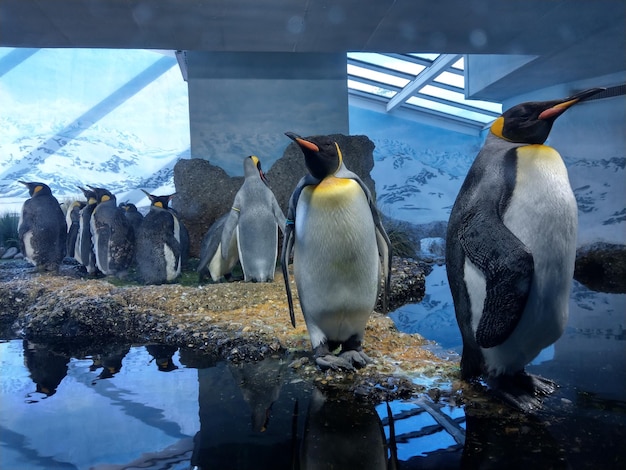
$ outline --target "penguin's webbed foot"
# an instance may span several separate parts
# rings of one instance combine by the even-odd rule
[[[532,413],[542,408],[542,403],[541,398],[554,392],[559,387],[556,383],[550,380],[537,375],[529,374],[523,370],[513,375],[504,375],[486,380],[493,394],[498,398],[514,408],[526,413]]]
[[[351,362],[342,357],[336,356],[332,354],[326,354],[328,355],[318,356],[315,359],[316,364],[323,370],[347,370],[352,371],[356,369]]]
[[[373,363],[373,360],[368,356],[361,350],[347,350],[340,353],[338,357],[345,359],[351,363],[354,367],[359,368],[363,368],[368,364]]]

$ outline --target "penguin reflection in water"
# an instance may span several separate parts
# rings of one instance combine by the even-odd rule
[[[447,272],[463,343],[461,374],[465,380],[483,375],[494,394],[522,411],[532,411],[540,406],[539,396],[551,393],[557,388],[554,382],[525,372],[524,368],[544,348],[555,342],[562,335],[568,316],[568,304],[575,259],[577,228],[577,204],[569,182],[566,168],[558,152],[544,143],[556,118],[573,105],[598,93],[603,89],[592,89],[562,100],[522,103],[508,110],[494,122],[484,145],[470,169],[453,206],[447,230],[446,251]]]
[[[173,281],[181,274],[183,253],[183,247],[181,243],[181,224],[177,217],[168,207],[169,202],[175,195],[156,196],[143,191],[149,198],[151,202],[150,210],[138,227],[136,241],[136,258],[138,275],[145,284],[160,284]]]
[[[244,182],[235,197],[232,208],[224,222],[220,241],[221,261],[226,265],[230,264],[233,258],[231,248],[234,236],[236,237],[240,261],[246,282],[272,282],[274,278],[278,246],[278,228],[284,233],[285,218],[262,170],[260,161],[255,155],[244,158]]]
[[[304,154],[306,167],[310,173],[299,181],[290,199],[281,260],[292,324],[296,326],[289,280],[288,263],[292,249],[295,280],[302,310],[318,366],[324,369],[333,368],[351,369],[364,366],[371,361],[362,350],[362,342],[367,321],[376,304],[381,276],[385,279],[384,306],[386,310],[389,289],[391,250],[389,239],[381,223],[379,215],[369,191],[360,178],[345,167],[341,151],[337,143],[326,135],[304,139],[290,132],[287,136],[296,142]],[[340,345],[342,350],[337,357],[333,353]]]
[[[30,182],[18,181],[28,188],[30,199],[26,200],[23,205],[18,226],[20,249],[26,259],[39,270],[46,271],[58,271],[66,252],[67,226],[63,212],[58,201],[53,195],[49,186],[40,182]]]
[[[126,276],[129,267],[133,259],[134,253],[135,236],[131,225],[125,216],[124,211],[117,206],[116,197],[106,189],[89,186],[93,191],[96,197],[97,203],[93,211],[90,222],[91,234],[97,267],[104,275],[114,275],[121,278]]]

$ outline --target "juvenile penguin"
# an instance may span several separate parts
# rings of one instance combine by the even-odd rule
[[[123,210],[117,206],[116,197],[107,189],[88,186],[95,192],[97,203],[91,217],[90,226],[97,267],[104,275],[113,275],[124,278],[133,259],[134,253],[135,237],[130,222],[126,218]]]
[[[228,281],[231,277],[231,273],[233,268],[239,259],[239,256],[236,236],[231,236],[226,258],[223,257],[221,247],[221,241],[223,229],[225,223],[230,214],[226,213],[213,223],[203,238],[201,245],[200,260],[197,269],[199,276],[199,282],[202,282],[208,273],[214,282],[218,282],[223,276]]]
[[[58,271],[66,252],[67,227],[64,215],[58,201],[53,195],[49,186],[40,182],[30,182],[18,181],[28,188],[30,199],[26,200],[23,205],[18,226],[20,249],[26,259],[39,270],[46,271]]]
[[[598,93],[603,89],[591,89],[562,100],[521,103],[504,112],[492,125],[484,145],[470,169],[454,204],[448,224],[446,246],[447,273],[463,342],[461,370],[463,379],[471,379],[482,375],[495,394],[518,409],[530,412],[541,405],[538,396],[552,393],[557,385],[546,379],[526,373],[523,368],[544,348],[555,342],[562,335],[568,316],[568,302],[575,261],[577,226],[577,204],[570,185],[566,168],[558,151],[544,144],[556,118],[573,105]]]
[[[138,210],[135,204],[130,203],[127,201],[119,204],[119,206],[124,212],[125,217],[128,219],[132,226],[135,233],[142,222],[144,217]]]
[[[174,195],[157,196],[144,192],[152,202],[148,213],[144,218],[137,231],[136,244],[136,255],[137,269],[139,276],[145,284],[161,284],[175,280],[181,273],[182,256],[181,247],[180,223],[174,213],[168,210],[168,204]]]
[[[79,227],[76,240],[74,254],[75,259],[84,266],[89,275],[94,275],[99,272],[96,263],[95,253],[91,233],[91,218],[97,203],[96,193],[92,190],[79,187],[86,198],[86,204],[81,210],[79,216]]]
[[[229,250],[234,236],[237,240],[239,257],[246,282],[271,282],[274,278],[278,247],[278,227],[284,233],[285,218],[272,191],[268,185],[259,160],[255,155],[244,158],[244,182],[235,197],[232,208],[222,230],[221,247],[222,256],[224,260],[229,259]]]
[[[66,255],[73,258],[75,255],[75,251],[80,225],[80,212],[86,204],[84,201],[75,200],[68,206],[66,214],[67,235],[66,246]]]
[[[292,248],[295,280],[302,310],[318,365],[322,368],[340,368],[351,369],[364,366],[370,361],[361,348],[366,323],[375,306],[382,274],[385,281],[384,305],[387,305],[390,272],[391,246],[369,190],[358,176],[346,168],[339,145],[327,136],[313,137],[306,140],[288,131],[287,136],[296,142],[304,154],[306,167],[310,173],[299,181],[290,199],[281,260],[292,323],[295,327],[295,320],[287,266]],[[339,345],[343,349],[338,356],[331,354]]]

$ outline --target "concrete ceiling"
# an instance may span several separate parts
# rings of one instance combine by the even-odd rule
[[[1,0],[0,5],[0,46],[37,48],[58,47],[79,47],[227,51],[336,52],[361,51],[384,52],[426,52],[482,54],[520,54],[541,56],[535,69],[525,68],[524,77],[517,80],[532,88],[529,76],[539,85],[551,84],[553,72],[562,81],[572,81],[624,71],[626,2],[622,0],[440,0],[429,2],[413,0],[35,0]]]

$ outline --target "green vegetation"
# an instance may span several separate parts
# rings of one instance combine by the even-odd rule
[[[417,245],[413,235],[405,224],[395,219],[385,218],[384,222],[384,226],[391,242],[393,256],[397,256],[403,258],[415,258],[417,250]]]
[[[19,247],[18,229],[19,219],[19,214],[15,212],[8,212],[0,215],[0,246],[6,248],[15,247]]]

